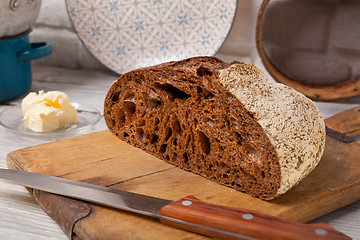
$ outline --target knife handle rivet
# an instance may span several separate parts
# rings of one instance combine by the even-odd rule
[[[327,231],[325,229],[317,228],[315,231],[315,233],[322,236],[327,234]]]
[[[188,200],[184,200],[183,202],[182,200],[182,205],[186,206],[190,206],[192,203],[192,202]]]
[[[247,220],[249,220],[253,219],[254,216],[251,214],[243,214],[243,216],[242,217]]]

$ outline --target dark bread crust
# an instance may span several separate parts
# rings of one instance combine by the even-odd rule
[[[213,57],[197,57],[175,62],[171,62],[132,71],[121,76],[111,87],[106,97],[104,105],[104,115],[106,123],[110,131],[121,139],[163,160],[183,169],[191,171],[219,183],[264,199],[270,199],[274,198],[280,185],[281,177],[277,154],[266,134],[250,111],[244,108],[243,104],[220,83],[218,70],[227,68],[231,65]]]

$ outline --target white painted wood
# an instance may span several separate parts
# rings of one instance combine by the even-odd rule
[[[68,239],[56,223],[44,212],[30,195],[24,187],[1,181],[0,182],[0,239],[19,240],[63,240]],[[37,91],[42,89],[46,91],[53,90],[60,90],[66,92],[70,97],[71,101],[77,102],[93,106],[102,112],[103,108],[103,100],[112,82],[117,79],[117,75],[110,72],[100,72],[85,70],[72,70],[40,66],[33,66],[33,83],[30,91]],[[358,202],[333,212],[313,221],[316,222],[324,222],[355,239],[360,239],[360,202]],[[0,167],[6,168],[6,157],[7,153],[18,149],[51,141],[51,139],[36,139],[20,136],[10,132],[0,126]],[[327,117],[350,108],[357,105],[353,104],[316,103],[326,118]],[[103,119],[88,131],[90,132],[104,130],[106,127]],[[8,104],[20,104],[22,97],[8,102]],[[0,103],[0,111],[10,106]]]

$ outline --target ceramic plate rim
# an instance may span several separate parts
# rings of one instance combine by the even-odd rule
[[[85,39],[84,39],[80,36],[76,26],[73,19],[70,8],[69,7],[69,2],[72,0],[65,0],[66,10],[72,27],[78,38],[82,44],[86,49],[91,56],[98,62],[103,66],[112,71],[120,75],[132,70],[136,69],[137,68],[123,70],[123,71],[118,70],[113,67],[110,66],[99,59],[99,57],[94,54],[85,43]],[[231,4],[235,4],[234,12],[231,18],[231,22],[229,28],[227,32],[223,38],[221,44],[211,53],[213,54],[206,54],[207,55],[215,56],[218,52],[222,47],[228,38],[231,31],[233,27],[234,23],[238,10],[238,8],[239,0],[232,0]],[[192,57],[201,56],[205,56],[205,54],[203,54],[199,53],[197,54],[189,55],[181,58],[171,59],[157,63],[158,62],[153,62],[152,64],[148,64],[143,66],[141,66],[138,68],[150,66],[165,62],[180,60]]]

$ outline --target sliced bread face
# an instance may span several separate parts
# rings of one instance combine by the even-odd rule
[[[121,139],[163,160],[181,168],[198,174],[216,182],[267,200],[271,199],[287,191],[310,172],[317,164],[322,154],[325,136],[324,124],[321,115],[313,103],[307,98],[291,89],[269,81],[261,71],[254,66],[240,63],[228,64],[214,57],[196,57],[175,62],[171,62],[132,71],[121,76],[110,88],[104,103],[104,117],[109,130]],[[309,117],[309,112],[315,112],[314,116]],[[286,93],[281,99],[277,99],[282,93]],[[306,127],[304,122],[310,122],[310,126]],[[283,105],[295,105],[289,108]],[[303,135],[312,135],[309,139]],[[287,112],[294,107],[294,112]],[[310,129],[314,128],[313,135]],[[294,118],[291,113],[296,113]]]

